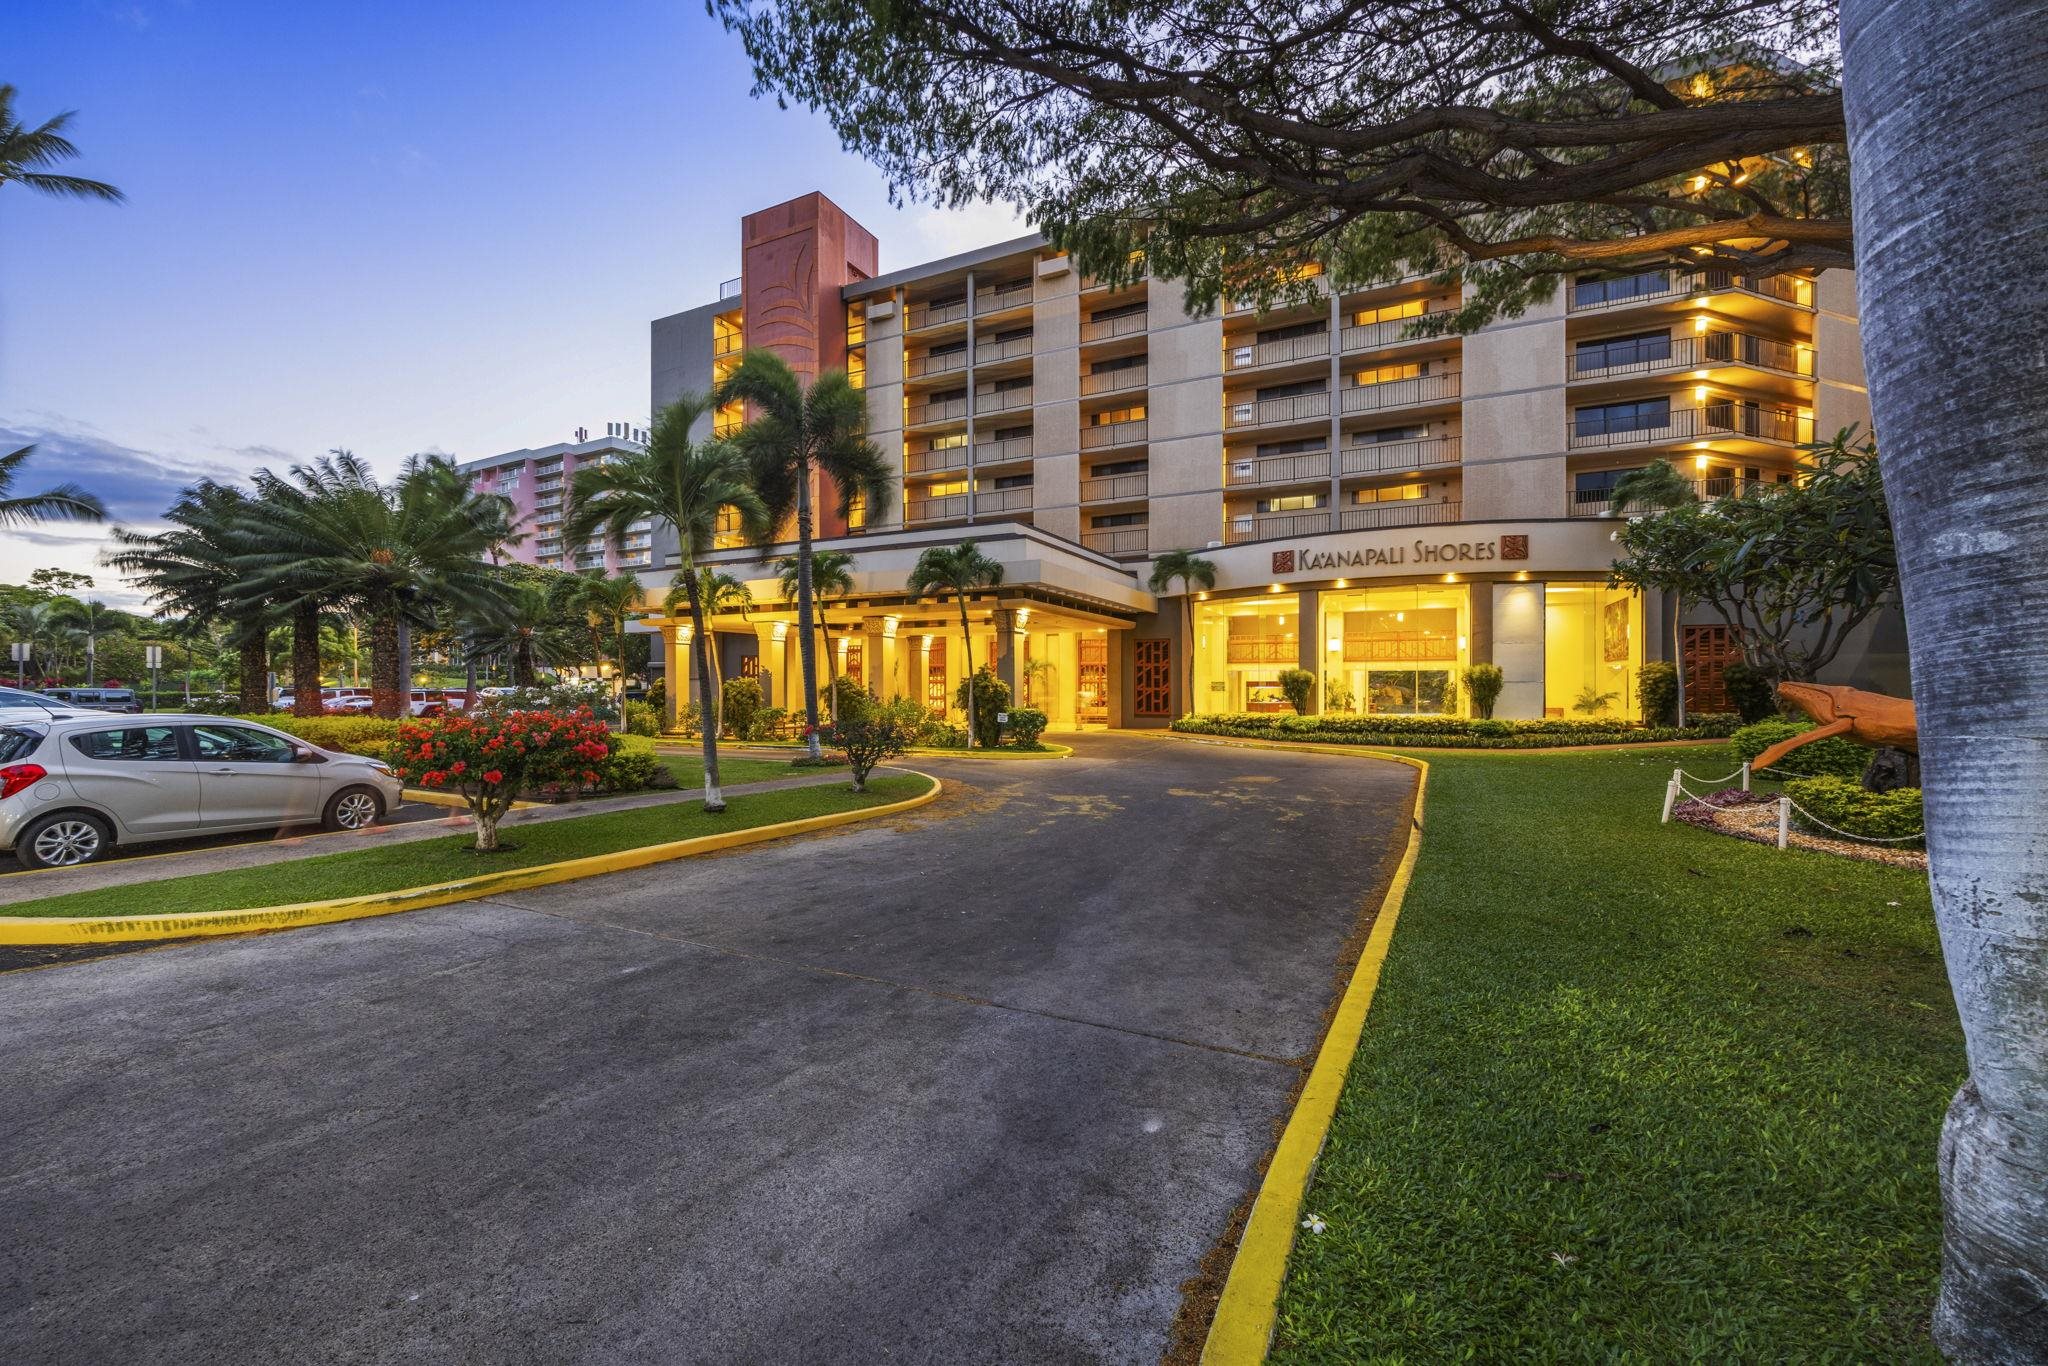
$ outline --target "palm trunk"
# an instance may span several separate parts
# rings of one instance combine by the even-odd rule
[[[1184,678],[1183,715],[1194,714],[1194,641],[1192,585],[1184,582],[1183,604],[1184,612],[1183,656],[1184,662],[1183,674]]]
[[[819,714],[815,672],[815,642],[813,637],[812,538],[812,513],[810,489],[811,469],[807,461],[800,465],[797,483],[799,580],[798,611],[800,668],[804,692],[807,754],[811,760],[822,758],[818,734]]]
[[[974,681],[974,665],[966,593],[958,595],[958,603],[963,629],[963,641],[968,699],[967,714],[967,747],[970,751],[976,746],[976,721]]]
[[[825,650],[828,678],[827,694],[829,702],[828,714],[836,719],[836,709],[838,698],[837,686],[838,678],[836,658],[829,629],[829,622],[821,611],[819,622],[819,628]]]
[[[401,714],[399,682],[400,657],[399,620],[395,610],[378,613],[371,623],[371,669],[372,715],[381,718],[396,718]]]
[[[701,744],[703,759],[704,809],[712,814],[725,810],[719,775],[716,725],[700,725]],[[702,601],[695,573],[693,568],[686,574],[686,588],[693,625],[693,650],[698,654],[700,678],[708,677],[711,671],[711,655]]]
[[[2039,371],[2048,333],[2048,178],[2048,103],[2040,99],[2040,73],[2048,68],[2048,19],[2039,0],[1957,0],[1933,6],[1898,0],[1844,0],[1842,17],[1865,360],[1898,550],[1917,710],[1934,910],[1966,1043],[1970,1074],[1947,1113],[1938,1156],[1944,1207],[1943,1273],[1932,1330],[1951,1360],[1978,1362],[2048,1361],[2048,952],[2048,733],[2048,582],[2037,559],[2048,538],[2048,500],[2040,480],[2048,396]],[[1953,350],[1959,335],[1971,338],[1966,363]]]
[[[319,609],[315,606],[300,606],[294,609],[292,620],[292,669],[294,696],[293,714],[301,716],[319,716],[323,710],[322,702],[319,645]]]
[[[245,713],[261,713],[267,710],[268,641],[265,633],[256,631],[242,639],[238,647],[238,692],[240,709]]]
[[[535,686],[536,672],[531,637],[523,634],[515,645],[511,662],[512,686],[516,688],[529,688]]]

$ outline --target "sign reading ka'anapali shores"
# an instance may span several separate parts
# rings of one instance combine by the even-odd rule
[[[1420,537],[1409,543],[1370,547],[1326,549],[1306,547],[1272,551],[1271,572],[1277,574],[1331,570],[1353,570],[1416,565],[1470,564],[1491,561],[1520,561],[1529,559],[1529,538],[1524,533],[1477,541],[1434,541]]]

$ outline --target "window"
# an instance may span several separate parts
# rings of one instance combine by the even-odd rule
[[[1352,502],[1359,504],[1381,503],[1413,500],[1427,497],[1429,490],[1428,483],[1412,483],[1375,488],[1360,489],[1354,492]]]
[[[928,448],[934,450],[955,449],[964,448],[968,442],[968,434],[963,431],[931,437]]]
[[[1256,342],[1260,344],[1322,334],[1327,332],[1328,325],[1326,320],[1318,319],[1313,321],[1259,330],[1256,335]]]
[[[1328,388],[1327,379],[1318,379],[1264,386],[1255,391],[1257,400],[1262,401],[1306,395],[1326,393]]]
[[[991,434],[993,440],[1000,442],[1018,438],[1027,438],[1032,435],[1032,427],[1028,425],[1021,426],[1002,427],[994,429]]]
[[[999,393],[1011,392],[1019,390],[1028,390],[1032,383],[1032,377],[1028,375],[999,379],[993,382],[992,392]]]
[[[1309,437],[1282,441],[1260,443],[1256,448],[1256,454],[1261,457],[1324,452],[1326,448],[1326,437]]]
[[[1671,340],[1668,329],[1579,342],[1575,351],[1575,366],[1580,372],[1670,360],[1672,353]]]
[[[1427,428],[1423,425],[1411,425],[1355,433],[1352,438],[1353,444],[1382,444],[1422,439],[1426,434]]]
[[[1327,506],[1327,494],[1318,493],[1287,496],[1257,500],[1255,511],[1259,513],[1288,512],[1318,509]]]
[[[992,339],[997,345],[1029,339],[1033,337],[1033,328],[1029,326],[1018,328],[1012,328],[994,333]]]
[[[964,338],[952,341],[933,345],[927,349],[927,355],[933,357],[965,353],[967,346],[967,341]]]
[[[1580,277],[1574,284],[1572,307],[1581,308],[1619,302],[1634,298],[1666,292],[1671,286],[1669,271],[1656,270],[1609,277]]]
[[[1091,415],[1090,426],[1104,426],[1124,422],[1145,420],[1146,410],[1143,405],[1131,405],[1126,407],[1098,412]]]
[[[175,726],[146,726],[83,733],[70,737],[73,748],[89,759],[105,761],[182,761],[184,757]]]
[[[969,485],[965,479],[957,479],[931,485],[926,491],[929,497],[939,497],[966,493]]]
[[[1367,386],[1394,382],[1417,377],[1424,373],[1424,363],[1406,362],[1365,368],[1352,374],[1351,379],[1354,386]]]
[[[240,726],[206,724],[192,727],[191,731],[198,759],[203,762],[289,763],[294,761],[296,746],[285,737]]]
[[[1096,478],[1147,472],[1149,465],[1148,460],[1142,458],[1095,465],[1089,469],[1089,477]]]
[[[1089,315],[1088,321],[1092,323],[1145,314],[1149,305],[1143,300],[1112,308],[1096,310]]]
[[[1577,408],[1574,413],[1574,434],[1583,437],[1662,429],[1670,426],[1670,398],[1666,397]]]
[[[1605,505],[1611,502],[1612,491],[1623,477],[1639,472],[1640,466],[1626,469],[1616,469],[1582,472],[1573,477],[1573,502],[1580,505]]]
[[[996,490],[1000,490],[1020,488],[1030,488],[1033,484],[1033,474],[1022,474],[999,477],[993,480],[991,487]]]
[[[39,746],[46,732],[33,726],[18,725],[0,728],[0,763],[9,763],[33,753]]]
[[[1091,516],[1090,523],[1092,529],[1140,526],[1146,525],[1147,514],[1140,512],[1127,512]]]
[[[1356,311],[1353,317],[1353,324],[1357,326],[1367,326],[1379,323],[1419,317],[1425,312],[1426,301],[1418,298]]]
[[[1143,352],[1133,355],[1117,357],[1093,363],[1090,368],[1090,374],[1102,374],[1131,369],[1143,368],[1147,362],[1147,357]]]

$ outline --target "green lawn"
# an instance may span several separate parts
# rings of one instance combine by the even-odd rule
[[[504,828],[501,838],[514,848],[487,855],[474,854],[468,834],[297,860],[265,867],[173,878],[142,884],[75,893],[9,906],[5,914],[21,916],[128,916],[252,908],[416,887],[465,877],[900,801],[924,792],[931,784],[921,775],[872,778],[864,795],[852,792],[850,784],[832,783],[731,797],[723,814],[709,815],[697,803],[684,803]]]
[[[1306,1210],[1327,1219],[1327,1232],[1298,1234],[1272,1359],[1283,1362],[1490,1360],[1938,1360],[1925,1332],[1937,1279],[1940,1229],[1934,1153],[1942,1114],[1966,1067],[1921,874],[1772,848],[1657,822],[1663,782],[1675,764],[1708,776],[1732,768],[1724,747],[1568,756],[1433,756],[1421,861]]]
[[[787,760],[731,757],[721,754],[719,764],[720,782],[725,786],[799,776],[818,771],[814,769],[794,769]],[[662,751],[658,756],[674,775],[679,786],[689,789],[701,787],[704,766],[700,754],[682,755]]]

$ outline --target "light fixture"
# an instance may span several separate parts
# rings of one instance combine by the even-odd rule
[[[1405,611],[1397,611],[1396,616],[1397,623],[1401,623],[1405,622]]]
[[[1268,592],[1276,594],[1282,592],[1282,585],[1278,583],[1274,583],[1269,585]]]
[[[1207,591],[1197,592],[1197,600],[1205,602],[1209,600],[1209,594]]]
[[[1706,333],[1709,323],[1709,318],[1704,314],[1696,316],[1694,323],[1694,330],[1699,333]]]
[[[1530,577],[1529,571],[1525,570],[1520,570],[1515,575],[1516,581],[1525,582],[1529,581]],[[1612,534],[1610,539],[1613,539]]]
[[[1703,472],[1707,470],[1709,463],[1709,456],[1705,454],[1700,454],[1695,457],[1695,466],[1698,471]]]
[[[1453,572],[1447,572],[1443,577],[1443,582],[1448,583],[1454,583],[1458,582],[1457,575]]]
[[[1457,638],[1457,648],[1461,653],[1467,649],[1467,637],[1461,634]]]
[[[1348,580],[1340,578],[1334,581],[1334,587],[1340,589],[1348,588]]]
[[[1341,651],[1342,645],[1341,638],[1333,637],[1327,640],[1327,648],[1329,652],[1335,653]]]
[[[1706,385],[1695,385],[1693,396],[1696,402],[1704,402],[1709,394]]]

